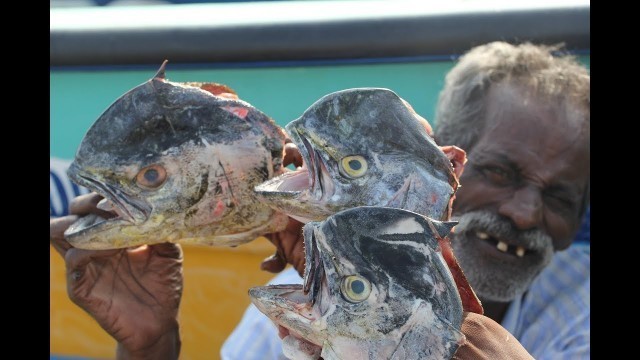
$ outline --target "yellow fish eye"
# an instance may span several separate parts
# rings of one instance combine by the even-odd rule
[[[136,177],[136,184],[142,188],[147,189],[153,189],[157,188],[164,183],[167,177],[166,171],[164,167],[158,164],[154,164],[146,167],[140,170]]]
[[[369,296],[371,292],[371,285],[369,281],[365,278],[361,276],[357,275],[351,275],[343,278],[340,289],[342,294],[347,301],[354,303],[358,303],[366,300]]]
[[[363,176],[367,171],[368,167],[366,159],[364,157],[357,155],[353,155],[351,156],[347,156],[341,159],[340,164],[340,169],[342,174],[350,178],[357,178]]]

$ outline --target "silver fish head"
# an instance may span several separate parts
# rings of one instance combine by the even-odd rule
[[[301,117],[289,123],[285,128],[303,156],[304,168],[283,174],[255,187],[259,197],[272,206],[303,222],[319,221],[338,211],[357,206],[387,206],[411,210],[435,219],[444,219],[448,211],[449,203],[459,184],[450,161],[430,136],[428,123],[413,110],[410,105],[391,90],[379,88],[359,88],[340,91],[324,96],[305,111]]]
[[[231,90],[222,85],[209,83],[175,83],[164,80],[164,65],[155,77],[122,95],[98,118],[84,136],[68,172],[69,177],[76,183],[87,187],[106,197],[98,206],[116,215],[108,219],[91,216],[83,217],[65,232],[66,239],[75,247],[90,249],[109,249],[170,241],[214,245],[235,245],[250,241],[262,234],[282,229],[286,224],[286,216],[257,201],[253,189],[258,184],[282,172],[282,162],[285,134],[270,118],[249,104],[237,98]]]
[[[309,222],[304,228],[306,263],[303,285],[277,285],[252,288],[250,294],[252,302],[274,322],[289,332],[283,343],[306,343],[321,349],[323,359],[448,359],[454,354],[463,338],[460,332],[463,313],[462,303],[454,280],[440,249],[437,238],[448,234],[456,222],[439,222],[410,211],[394,208],[372,207],[359,207],[336,213],[322,222]],[[296,349],[285,349],[285,353],[295,353]]]

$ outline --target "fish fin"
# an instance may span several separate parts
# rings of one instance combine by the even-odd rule
[[[165,80],[165,69],[166,65],[168,62],[168,60],[164,60],[156,74],[155,74],[153,78],[156,79]]]
[[[434,181],[433,177],[425,173],[417,173],[415,172],[408,175],[405,180],[404,184],[400,187],[389,201],[386,206],[391,207],[405,209],[421,214],[428,214],[431,218],[440,219],[446,214],[445,210],[450,199],[450,186],[445,182]]]
[[[206,91],[216,96],[228,99],[235,100],[239,100],[237,93],[232,89],[226,85],[218,83],[198,83],[197,86],[201,89]]]
[[[332,347],[330,343],[326,342],[322,345],[322,350],[320,355],[323,360],[345,360],[341,358],[340,357]]]
[[[456,221],[434,221],[428,217],[425,217],[434,236],[442,238],[447,237],[451,231],[454,226],[459,223]]]
[[[459,346],[464,341],[464,335],[449,322],[445,319],[434,316],[433,310],[423,302],[414,310],[415,312],[400,331],[405,332],[389,360],[450,359],[455,353]]]

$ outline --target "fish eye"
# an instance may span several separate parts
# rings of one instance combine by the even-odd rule
[[[367,299],[371,292],[371,285],[369,281],[365,278],[361,276],[357,275],[351,275],[343,278],[341,285],[341,292],[345,299],[350,302],[354,303],[358,303],[363,301]]]
[[[342,174],[350,178],[357,178],[363,176],[366,172],[368,168],[367,162],[365,158],[356,154],[351,156],[347,156],[341,159],[340,164],[340,169]]]
[[[158,164],[154,164],[146,167],[139,171],[136,177],[136,183],[141,187],[147,189],[153,189],[157,188],[165,182],[167,176],[166,171],[163,166]]]

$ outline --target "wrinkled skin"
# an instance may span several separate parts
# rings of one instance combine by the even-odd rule
[[[506,83],[494,86],[488,94],[486,129],[468,153],[469,160],[461,180],[463,185],[457,194],[454,206],[454,219],[460,221],[452,238],[453,248],[472,285],[485,304],[490,316],[499,321],[503,318],[509,301],[526,290],[535,277],[549,262],[555,251],[566,249],[571,243],[579,227],[587,199],[590,168],[590,128],[582,113],[571,106],[565,110],[556,104],[533,96],[524,88]],[[506,245],[506,251],[498,250],[499,241]]]
[[[530,360],[534,359],[519,342],[519,341],[497,322],[486,316],[471,312],[466,312],[464,315],[461,330],[465,337],[464,343],[460,345],[452,359],[460,360],[493,359]]]
[[[232,246],[248,242],[263,234],[281,230],[286,226],[288,218],[256,200],[253,190],[254,186],[283,172],[282,161],[285,133],[269,117],[236,96],[230,89],[222,85],[209,83],[173,83],[164,79],[164,65],[155,77],[121,96],[99,117],[86,134],[68,171],[69,177],[75,182],[101,194],[106,199],[97,206],[111,213],[109,217],[85,216],[67,230],[66,239],[76,247],[87,249],[110,249],[165,242],[176,242],[220,246]]]
[[[118,358],[141,359],[147,358],[162,359],[175,359],[180,350],[180,340],[177,316],[183,287],[182,266],[182,251],[179,245],[167,243],[146,246],[130,249],[104,250],[87,250],[74,248],[65,240],[63,234],[64,230],[80,216],[92,213],[104,215],[103,211],[95,207],[101,197],[96,194],[88,194],[76,198],[72,203],[70,209],[72,215],[50,220],[50,243],[65,260],[67,277],[67,288],[70,299],[95,319],[102,328],[118,342]]]

